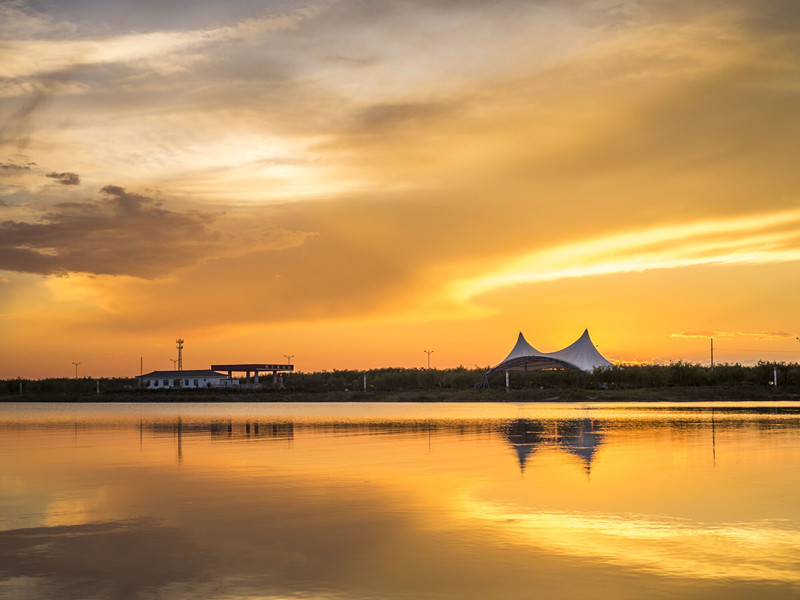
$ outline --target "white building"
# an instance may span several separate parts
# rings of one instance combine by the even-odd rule
[[[140,388],[149,389],[194,388],[228,388],[240,385],[238,379],[233,379],[226,374],[221,373],[211,370],[190,370],[176,371],[156,371],[136,377]]]

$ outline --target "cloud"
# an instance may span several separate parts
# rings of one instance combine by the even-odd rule
[[[800,261],[800,210],[795,210],[645,228],[629,232],[597,237],[575,243],[551,247],[545,250],[510,258],[508,263],[494,272],[456,283],[452,288],[456,297],[469,298],[496,288],[524,283],[542,282],[570,278],[714,265],[763,264]]]
[[[768,331],[757,334],[759,337],[771,339],[774,338],[795,338],[796,334],[788,332],[782,331]]]
[[[56,179],[60,184],[65,185],[79,185],[81,181],[79,175],[75,173],[69,172],[64,172],[60,173],[54,172],[46,174],[46,177]]]
[[[71,272],[120,275],[125,274],[143,277],[155,277],[196,262],[222,250],[221,234],[210,227],[221,215],[207,212],[168,210],[148,197],[127,191],[120,186],[106,186],[101,190],[103,198],[93,201],[60,203],[41,213],[36,221],[0,221],[0,269],[43,274],[63,274]]]
[[[22,165],[14,163],[8,161],[4,163],[0,163],[0,170],[7,172],[22,172],[31,170],[31,164]]]
[[[701,338],[724,337],[733,337],[736,333],[716,331],[688,331],[685,332],[670,334],[670,337],[683,338]]]
[[[203,54],[215,46],[291,29],[314,12],[313,5],[298,9],[287,7],[221,27],[218,20],[214,26],[189,29],[178,27],[178,22],[165,26],[163,21],[149,31],[125,30],[111,30],[105,25],[106,35],[98,37],[96,28],[75,33],[70,37],[52,35],[48,38],[16,36],[2,45],[7,59],[0,67],[0,78],[18,79],[52,74],[77,68],[94,67],[115,64],[128,64],[135,68],[162,74],[172,74],[183,71],[198,60],[204,60]],[[186,12],[182,11],[182,23],[186,22]]]
[[[395,129],[400,127],[419,126],[432,119],[448,113],[452,108],[443,103],[411,103],[377,104],[364,109],[358,117],[359,130],[377,134],[384,133],[388,130]]]
[[[761,340],[790,339],[795,338],[796,334],[788,332],[782,331],[742,332],[744,331],[689,331],[685,332],[670,334],[670,337],[681,338],[723,338],[746,337],[752,337]]]
[[[30,313],[22,312],[18,312],[14,313],[0,313],[0,321],[7,321],[26,318],[30,316]]]

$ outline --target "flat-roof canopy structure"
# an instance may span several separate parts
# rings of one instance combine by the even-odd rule
[[[279,371],[293,371],[294,366],[290,364],[277,364],[255,363],[240,363],[236,364],[221,364],[211,365],[212,371],[218,371],[227,372],[230,379],[233,372],[242,372],[246,373],[246,378],[250,379],[250,373],[254,373],[256,384],[258,381],[259,373],[271,371],[275,374]]]
[[[501,371],[531,371],[545,369],[559,369],[570,368],[590,372],[597,368],[612,366],[612,363],[602,356],[596,348],[590,337],[587,328],[578,340],[563,349],[549,353],[541,352],[528,343],[521,332],[514,347],[508,356],[500,363],[491,369],[484,375],[483,386],[488,388],[488,380],[491,375]]]
[[[277,364],[255,363],[240,363],[236,364],[223,364],[211,365],[211,369],[217,371],[245,372],[264,371],[293,371],[294,366],[290,364]]]

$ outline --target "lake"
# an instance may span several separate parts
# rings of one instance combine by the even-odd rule
[[[269,598],[359,599],[742,598],[796,598],[800,596],[800,403],[670,404],[225,404],[0,404],[0,598],[206,599]]]

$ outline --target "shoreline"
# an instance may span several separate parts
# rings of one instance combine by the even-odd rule
[[[558,388],[515,390],[496,389],[482,390],[404,390],[393,392],[366,392],[346,391],[324,392],[304,392],[252,391],[224,392],[204,390],[192,391],[157,391],[82,393],[78,394],[65,392],[54,393],[36,392],[0,395],[0,403],[255,403],[386,402],[414,402],[433,403],[446,402],[467,403],[490,402],[504,403],[513,402],[727,402],[735,401],[752,402],[800,401],[800,390],[793,386],[786,386],[785,390],[756,386],[737,386],[733,387],[709,386],[705,387],[671,387],[597,390]]]

